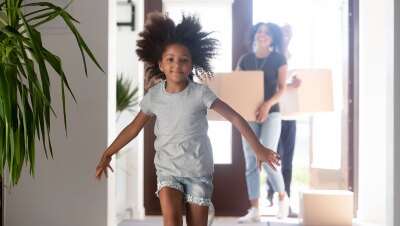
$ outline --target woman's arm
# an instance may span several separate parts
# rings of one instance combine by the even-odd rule
[[[233,124],[238,131],[244,136],[251,146],[255,152],[257,156],[257,165],[260,170],[261,168],[261,162],[266,162],[272,169],[276,170],[275,165],[279,165],[278,160],[279,155],[275,152],[271,150],[264,147],[254,133],[246,121],[234,110],[228,105],[219,99],[216,99],[212,104],[211,108],[221,115]]]
[[[132,140],[136,137],[146,124],[152,116],[147,115],[141,111],[140,111],[133,121],[122,130],[117,137],[112,143],[106,150],[103,154],[101,160],[96,168],[96,172],[95,179],[100,180],[103,173],[108,177],[107,168],[110,168],[112,172],[113,170],[110,165],[111,157]]]
[[[267,118],[267,114],[272,106],[278,103],[281,99],[286,89],[286,83],[287,65],[282,65],[278,70],[278,88],[274,95],[268,100],[261,105],[256,112],[256,121],[259,122],[264,122]]]

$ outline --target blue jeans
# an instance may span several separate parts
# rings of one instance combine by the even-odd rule
[[[248,122],[250,126],[263,145],[268,148],[275,151],[277,150],[280,135],[281,127],[281,114],[278,112],[274,112],[269,114],[267,120],[262,123],[252,122]],[[260,173],[258,170],[256,160],[256,156],[250,145],[242,135],[242,141],[244,154],[246,165],[246,178],[248,194],[249,200],[254,200],[259,199],[260,195]],[[285,191],[284,180],[279,166],[276,172],[263,161],[262,166],[267,173],[272,186],[275,191],[280,192]]]
[[[292,176],[292,165],[294,153],[296,137],[296,120],[282,120],[281,133],[279,142],[278,147],[278,154],[280,155],[281,163],[281,171],[284,179],[285,189],[290,198],[290,191]],[[274,190],[273,190],[268,177],[268,188],[267,190],[269,199],[272,199]]]

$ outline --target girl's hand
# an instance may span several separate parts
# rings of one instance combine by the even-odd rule
[[[97,167],[96,168],[95,180],[100,181],[102,174],[104,173],[105,176],[108,177],[108,173],[107,168],[108,168],[113,172],[114,172],[113,169],[110,164],[111,160],[111,156],[109,157],[107,157],[104,153]]]
[[[280,166],[279,162],[279,158],[280,156],[275,152],[271,150],[264,147],[263,148],[263,149],[257,152],[256,156],[257,158],[257,166],[260,172],[261,170],[261,163],[264,162],[269,165],[272,169],[276,171],[277,170],[275,166]]]
[[[270,111],[270,106],[264,103],[265,104],[263,104],[257,109],[256,114],[256,122],[261,123],[266,121],[268,116],[268,112]]]

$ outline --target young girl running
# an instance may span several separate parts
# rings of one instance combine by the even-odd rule
[[[139,57],[146,65],[146,74],[149,78],[158,77],[164,80],[150,89],[140,103],[141,110],[132,122],[124,128],[114,141],[104,152],[96,169],[95,179],[100,180],[103,174],[107,177],[107,168],[112,169],[110,165],[111,157],[129,142],[136,137],[151,117],[156,116],[156,122],[154,131],[157,138],[154,144],[156,152],[154,162],[156,167],[158,184],[156,193],[160,200],[164,226],[174,226],[183,225],[183,212],[182,203],[185,203],[187,226],[206,226],[208,213],[213,187],[213,158],[210,140],[207,134],[208,126],[206,116],[208,107],[220,114],[232,123],[236,128],[248,141],[257,156],[257,164],[260,169],[261,162],[265,162],[272,168],[278,164],[278,155],[273,151],[264,147],[243,118],[229,106],[215,96],[207,86],[193,82],[193,75],[203,80],[213,76],[210,61],[216,54],[217,40],[209,37],[209,33],[203,32],[198,17],[182,15],[182,21],[177,25],[165,14],[156,12],[149,14],[144,29],[139,35],[136,52]]]

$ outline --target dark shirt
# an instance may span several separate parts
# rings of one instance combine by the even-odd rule
[[[254,52],[250,52],[242,55],[238,62],[238,67],[242,70],[262,70],[264,73],[264,101],[269,100],[276,92],[278,88],[279,80],[279,75],[278,71],[280,67],[287,64],[285,56],[280,53],[275,52],[271,52],[266,58],[257,58]],[[274,112],[279,112],[279,104],[275,104],[270,109],[269,113]]]

